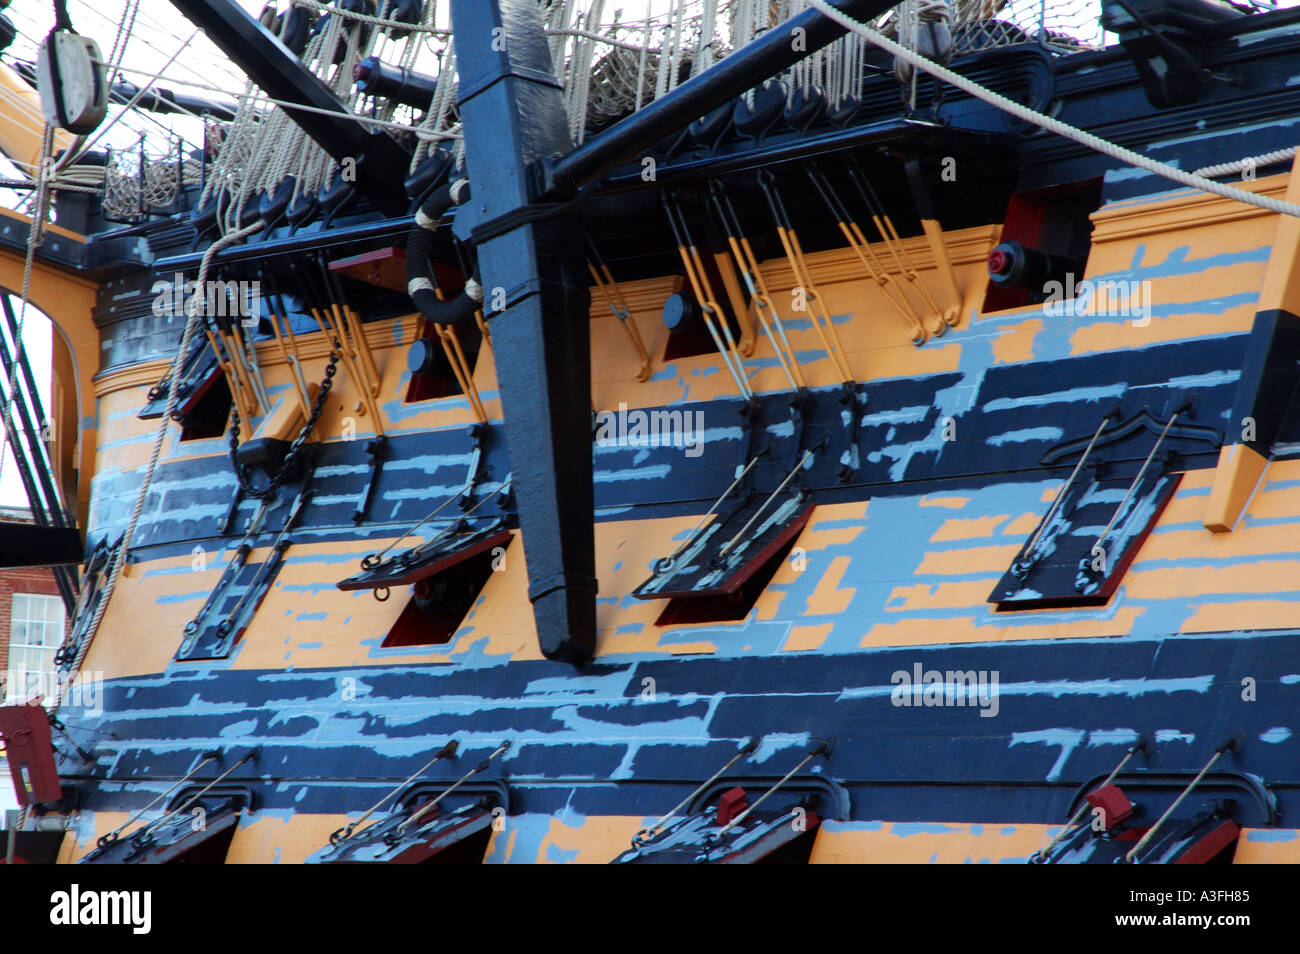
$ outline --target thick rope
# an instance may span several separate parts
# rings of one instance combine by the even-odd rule
[[[1203,167],[1194,171],[1193,175],[1215,178],[1271,165],[1293,158],[1297,152],[1297,147],[1290,147],[1222,164]]]
[[[986,88],[953,71],[917,54],[840,11],[823,0],[807,0],[809,5],[843,27],[854,32],[896,57],[965,92],[1018,118],[1099,152],[1189,187],[1285,215],[1300,217],[1300,206],[1228,186],[1150,158],[1028,108]]]
[[[336,15],[346,19],[377,26],[435,35],[450,36],[451,29],[440,28],[424,23],[412,23],[379,16],[374,16],[348,10],[335,5],[323,3],[316,0],[293,0],[293,5],[303,7],[315,12]]]
[[[1125,863],[1133,863],[1138,855],[1152,839],[1157,832],[1222,756],[1233,747],[1229,744],[1216,750],[1214,754],[1192,781],[1171,804],[1161,816],[1146,832],[1138,842],[1125,856]]]
[[[1165,425],[1158,438],[1124,496],[1105,527],[1096,539],[1090,552],[1095,554],[1107,538],[1122,513],[1140,484],[1148,468],[1158,451],[1169,431],[1181,413],[1176,411]]]

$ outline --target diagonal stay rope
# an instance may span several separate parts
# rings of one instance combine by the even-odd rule
[[[914,52],[886,37],[864,24],[844,14],[823,0],[806,0],[810,6],[840,25],[914,67],[1018,118],[1099,152],[1186,186],[1282,214],[1300,217],[1300,206],[1232,187],[1158,161],[1028,108]]]

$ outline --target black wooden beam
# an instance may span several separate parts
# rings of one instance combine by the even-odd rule
[[[638,154],[679,129],[843,36],[845,29],[817,11],[810,9],[767,31],[705,71],[560,158],[542,162],[540,194],[546,198],[567,195],[614,166]],[[898,0],[830,0],[831,4],[853,18],[865,21],[893,8]]]
[[[596,638],[588,279],[577,216],[568,213],[503,227],[477,245],[481,279],[489,305],[503,295],[505,307],[489,318],[515,494],[540,648],[548,658],[581,664],[594,655]],[[535,0],[452,0],[451,11],[459,68],[458,107],[463,122],[467,165],[474,198],[460,211],[483,223],[525,208],[532,203],[527,172],[530,162],[570,150],[566,117]]]
[[[357,169],[356,187],[370,202],[387,215],[403,214],[409,204],[402,185],[409,163],[409,153],[385,133],[368,133],[333,91],[301,63],[295,55],[234,0],[171,0],[174,6],[210,38],[237,65],[272,98],[338,114],[333,116],[318,112],[284,107],[295,123],[337,161],[354,159]]]
[[[457,232],[471,226],[487,300],[503,299],[503,305],[490,319],[506,433],[540,647],[548,658],[582,664],[594,655],[596,638],[590,387],[589,296],[582,242],[573,240],[581,226],[572,210],[538,207],[539,200],[564,194],[843,34],[843,29],[815,11],[797,16],[576,151],[572,150],[561,95],[535,0],[452,0],[452,18],[459,70],[458,101],[473,197]],[[840,8],[866,18],[893,5],[889,0],[844,0]]]
[[[72,527],[41,526],[31,523],[0,521],[0,568],[76,566],[83,561],[83,544],[78,531]]]

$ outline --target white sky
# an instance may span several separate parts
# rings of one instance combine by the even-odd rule
[[[142,0],[136,23],[130,34],[123,64],[138,70],[157,71],[194,31],[194,27],[165,0]],[[188,80],[228,89],[232,95],[243,92],[243,77],[200,32],[169,68],[160,86]],[[138,112],[122,120],[103,140],[119,149],[135,146],[142,132],[163,143],[169,135],[182,135],[194,146],[201,143],[199,122],[187,117],[161,116]],[[12,46],[0,55],[7,63],[15,60],[34,61],[37,44],[53,26],[53,6],[48,0],[21,0],[4,11],[21,33]],[[104,56],[108,56],[127,7],[126,0],[70,0],[69,13],[77,32],[96,40]],[[37,378],[42,401],[48,412],[52,330],[49,321],[37,310],[29,306],[24,323],[24,343]],[[7,443],[0,478],[0,506],[26,506],[28,501]],[[256,15],[263,5],[263,0],[240,0],[241,5]],[[13,207],[19,194],[4,190],[2,202]],[[143,86],[149,79],[133,73],[124,75],[126,79]],[[14,175],[14,168],[0,161],[0,175]],[[110,117],[120,112],[111,108]]]

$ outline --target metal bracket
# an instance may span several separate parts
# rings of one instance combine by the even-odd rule
[[[359,525],[365,521],[375,488],[382,470],[383,462],[387,459],[388,445],[388,438],[382,435],[370,440],[367,444],[366,450],[369,460],[370,472],[351,519],[353,523]]]

